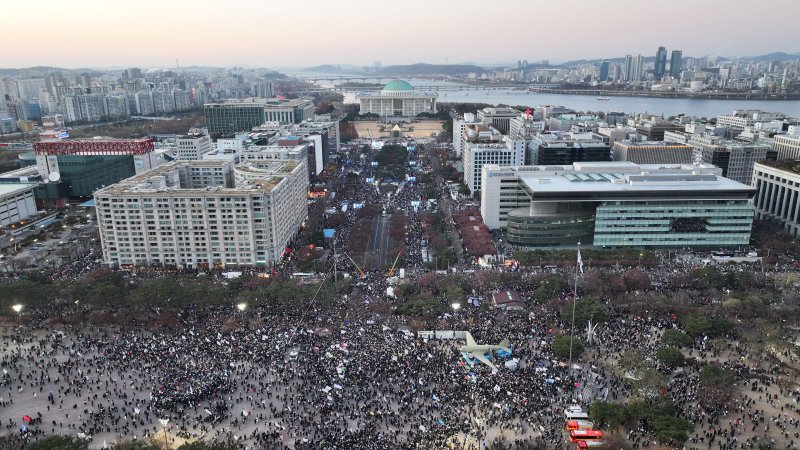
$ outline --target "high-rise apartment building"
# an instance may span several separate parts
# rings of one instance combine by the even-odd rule
[[[641,54],[634,57],[629,54],[625,56],[623,71],[624,81],[641,81],[643,77],[643,58]]]
[[[666,73],[667,50],[664,46],[660,46],[657,51],[655,59],[654,75],[657,80],[661,79]]]
[[[172,161],[157,168],[94,192],[104,261],[112,267],[158,264],[171,267],[217,268],[271,266],[279,261],[287,246],[297,233],[307,214],[308,173],[303,160],[275,161],[251,161],[236,165],[231,161],[222,160]]]

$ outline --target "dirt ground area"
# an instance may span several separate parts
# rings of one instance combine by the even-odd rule
[[[409,137],[417,139],[426,138],[437,135],[442,131],[442,122],[437,120],[425,120],[417,122],[396,124],[401,128],[400,136],[405,137]],[[359,138],[387,138],[391,137],[391,132],[394,127],[394,124],[381,123],[377,121],[373,122],[369,121],[359,121],[354,122]]]

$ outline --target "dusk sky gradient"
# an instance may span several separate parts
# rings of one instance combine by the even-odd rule
[[[4,36],[9,40],[0,54],[0,68],[46,65],[70,68],[87,67],[136,66],[144,68],[174,67],[177,57],[181,65],[275,67],[339,64],[371,65],[377,59],[385,65],[421,62],[437,64],[471,62],[482,64],[508,63],[522,58],[532,62],[546,59],[556,63],[572,59],[618,57],[627,53],[653,56],[658,46],[683,50],[684,56],[750,56],[779,51],[800,52],[800,0],[728,0],[724,2],[705,0],[678,0],[666,1],[620,0],[604,2],[592,0],[407,0],[403,1],[359,0],[322,1],[310,0],[138,0],[129,2],[116,0],[51,0],[27,1],[12,0],[3,7]]]

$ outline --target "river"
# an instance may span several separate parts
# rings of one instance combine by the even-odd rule
[[[525,106],[548,105],[560,105],[579,111],[618,111],[631,114],[644,113],[657,115],[672,116],[681,114],[709,118],[731,113],[734,109],[758,109],[771,112],[781,112],[793,117],[800,117],[800,100],[780,101],[758,100],[721,100],[677,98],[629,97],[611,97],[607,100],[597,100],[597,96],[531,93],[516,89],[495,88],[491,89],[479,88],[458,83],[423,79],[408,79],[409,83],[423,90],[428,86],[446,86],[447,89],[439,90],[438,102],[475,103],[484,103],[494,105]],[[345,103],[355,103],[355,92],[345,92]],[[331,88],[341,83],[337,80],[332,83],[320,83],[320,87]],[[390,78],[375,78],[372,82],[385,84]]]

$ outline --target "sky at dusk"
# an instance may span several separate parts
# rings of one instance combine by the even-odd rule
[[[421,62],[437,64],[471,62],[481,64],[509,63],[523,58],[533,62],[545,59],[555,63],[573,59],[615,57],[633,54],[654,55],[658,46],[683,50],[684,56],[749,56],[779,51],[800,52],[800,29],[795,23],[800,14],[799,0],[671,0],[667,1],[621,0],[603,2],[592,0],[408,0],[404,1],[358,0],[323,1],[319,0],[138,0],[129,2],[114,0],[51,0],[25,1],[11,0],[2,9],[6,45],[0,53],[0,67],[56,66],[65,68],[126,66],[153,67],[174,67],[177,58],[181,65],[276,67],[304,67],[321,64],[344,64],[367,65],[379,60],[385,65]]]

